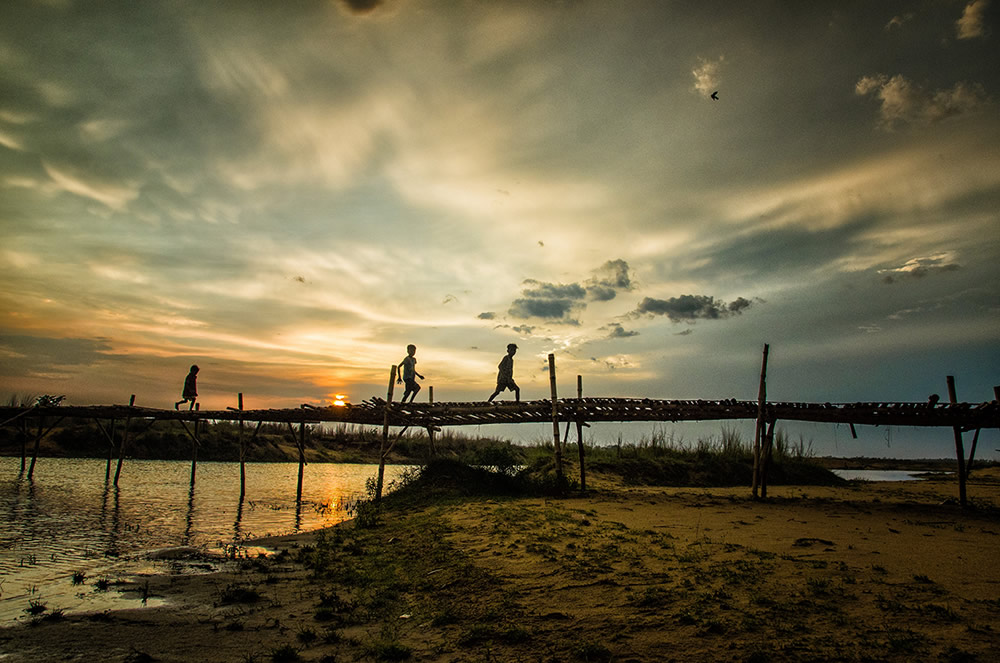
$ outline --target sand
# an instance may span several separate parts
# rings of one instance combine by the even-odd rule
[[[46,618],[45,613],[0,630],[0,661],[344,661],[367,660],[466,661],[988,661],[1000,659],[1000,469],[975,472],[968,487],[975,508],[960,509],[954,480],[854,484],[843,487],[771,487],[768,501],[752,501],[747,488],[679,488],[625,487],[607,478],[589,477],[594,490],[586,495],[555,499],[475,498],[388,510],[378,528],[361,529],[349,522],[328,531],[261,542],[278,553],[228,562],[221,573],[140,577],[132,581],[166,604],[162,607]]]

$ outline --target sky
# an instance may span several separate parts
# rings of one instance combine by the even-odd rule
[[[549,398],[547,355],[555,354],[560,396],[575,396],[578,374],[587,396],[756,399],[763,345],[769,343],[768,396],[775,400],[822,402],[947,400],[946,376],[955,375],[960,401],[990,401],[1000,380],[1000,57],[997,0],[753,2],[734,12],[729,2],[328,0],[269,2],[6,0],[0,7],[0,376],[6,397],[54,394],[76,405],[122,403],[171,408],[191,364],[198,364],[201,408],[233,407],[240,391],[248,408],[328,404],[337,392],[354,402],[386,394],[389,371],[415,343],[418,370],[438,401],[486,400],[508,342],[518,344],[514,373],[524,399]],[[953,452],[951,431],[874,431],[852,446],[826,424],[807,432],[817,452],[884,454],[921,455]],[[1000,457],[996,431],[983,433],[980,455]]]

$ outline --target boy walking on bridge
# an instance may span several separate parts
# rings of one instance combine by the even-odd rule
[[[504,356],[498,365],[498,372],[496,389],[488,399],[488,402],[492,402],[496,396],[500,394],[503,390],[509,389],[515,393],[515,401],[519,402],[520,391],[518,386],[513,379],[513,357],[517,350],[516,344],[512,343],[507,345],[507,355]]]
[[[199,369],[198,365],[192,365],[188,374],[185,378],[182,395],[182,400],[175,402],[175,410],[179,409],[179,405],[190,401],[189,409],[194,409],[197,396],[197,391],[196,382]]]
[[[400,370],[397,383],[401,382],[405,383],[405,391],[400,403],[405,403],[409,395],[411,402],[415,399],[416,394],[421,390],[421,386],[416,382],[415,376],[424,379],[424,377],[415,370],[416,359],[415,358],[416,346],[412,344],[407,346],[407,356],[402,360],[398,366]]]

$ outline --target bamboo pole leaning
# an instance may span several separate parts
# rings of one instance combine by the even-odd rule
[[[396,377],[397,366],[394,364],[391,368],[387,391],[387,398],[384,405],[383,428],[379,460],[379,467],[377,476],[375,500],[377,505],[381,502],[382,493],[384,481],[384,475],[386,455],[389,445],[388,435],[389,431],[390,411],[393,396]]]
[[[556,473],[557,479],[560,485],[563,479],[562,457],[562,453],[560,441],[559,422],[555,361],[555,355],[551,353],[548,356],[549,375],[550,377],[551,401],[553,432]]]
[[[760,476],[761,452],[762,435],[764,434],[766,403],[766,373],[769,348],[769,344],[764,344],[758,394],[758,406],[753,453],[752,484],[752,495],[755,500],[758,496],[758,488]]]
[[[955,441],[955,446],[957,459],[959,488],[959,500],[960,504],[963,508],[967,506],[966,473],[964,446],[961,427],[955,426],[953,430]],[[950,403],[954,404],[958,403],[954,376],[947,376],[946,379]]]

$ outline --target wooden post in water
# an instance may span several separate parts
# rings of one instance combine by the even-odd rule
[[[35,467],[40,445],[40,441],[43,436],[44,422],[44,417],[39,417],[38,422],[38,429],[35,438],[32,457],[27,474],[27,477],[30,481],[33,477],[33,472]]]
[[[752,491],[753,498],[757,498],[760,475],[761,453],[761,443],[765,425],[766,395],[766,372],[769,349],[769,344],[764,344],[758,395],[758,412],[753,450]]]
[[[238,396],[238,408],[239,412],[238,433],[239,447],[240,469],[240,509],[242,509],[242,501],[245,496],[245,490],[246,476],[245,467],[246,445],[244,437],[244,423],[243,412],[244,408],[243,393],[239,391]]]
[[[108,484],[110,480],[110,473],[112,461],[114,453],[116,428],[116,419],[112,417],[110,424],[110,434],[105,435],[107,436],[109,443],[109,453],[106,465],[105,484]]]
[[[966,481],[966,474],[964,446],[961,427],[955,426],[953,429],[955,441],[956,452],[958,465],[959,497],[960,504],[963,508],[967,506]],[[957,403],[957,396],[954,376],[947,376],[946,378],[950,403],[954,404]]]
[[[23,475],[26,469],[26,452],[28,435],[27,418],[22,418],[20,422],[21,430],[21,443],[20,474]]]
[[[305,459],[304,453],[305,441],[305,421],[303,420],[300,424],[298,447],[298,459],[299,463],[298,467],[297,490],[297,495],[296,502],[299,503],[301,502],[304,471]]]
[[[113,485],[117,487],[119,482],[128,435],[131,416],[131,409],[134,405],[136,396],[133,393],[130,397],[129,406],[130,409],[126,418],[121,441],[119,447],[119,453]]]
[[[192,492],[192,496],[196,480],[196,474],[199,442],[199,420],[195,419],[193,426],[193,432],[190,436],[192,440],[192,459],[190,477],[190,485]],[[198,405],[196,402],[196,410]]]
[[[548,359],[551,393],[552,415],[554,445],[557,481],[561,484],[563,479],[562,456],[558,416],[557,387],[554,354],[550,353]]]
[[[387,393],[387,399],[384,408],[383,432],[380,450],[380,456],[376,487],[376,504],[380,504],[382,493],[384,478],[384,472],[386,452],[388,448],[388,435],[389,429],[390,407],[392,401],[397,368],[395,364],[391,367]]]
[[[583,434],[583,423],[578,415],[576,421],[576,425],[579,453],[581,491],[585,491],[586,487],[585,456]],[[577,375],[577,400],[582,402],[583,392],[582,375]]]

